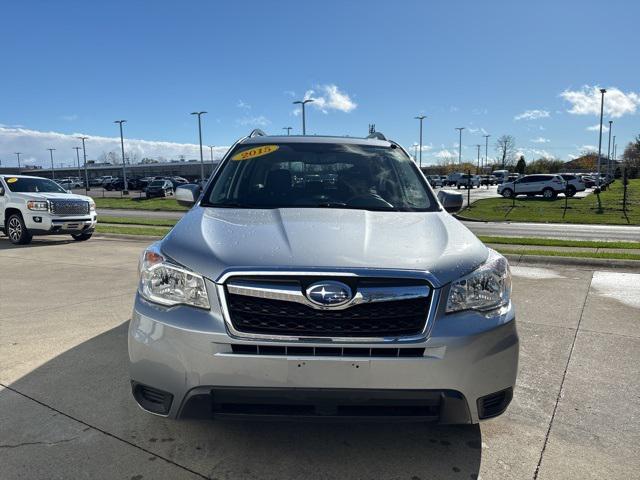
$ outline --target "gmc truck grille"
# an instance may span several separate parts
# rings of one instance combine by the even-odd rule
[[[235,330],[242,333],[281,336],[344,337],[393,337],[417,335],[423,332],[427,321],[430,302],[430,293],[425,297],[357,304],[344,309],[318,309],[300,303],[278,299],[264,298],[231,293],[227,289],[226,298],[229,318]]]
[[[89,213],[89,203],[85,201],[79,200],[51,200],[50,205],[51,213],[59,215],[80,215]]]

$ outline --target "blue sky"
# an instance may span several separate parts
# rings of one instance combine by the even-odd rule
[[[308,133],[364,136],[369,123],[409,148],[418,138],[417,114],[424,113],[424,162],[433,163],[457,151],[457,127],[464,126],[463,157],[475,158],[475,143],[484,144],[483,131],[493,135],[512,134],[527,158],[548,154],[567,159],[598,143],[598,131],[587,130],[598,123],[597,85],[613,89],[607,99],[605,121],[613,119],[620,151],[640,130],[640,64],[637,60],[637,21],[640,3],[624,1],[494,1],[297,2],[129,1],[90,2],[27,1],[3,2],[0,33],[0,160],[4,166],[15,164],[15,151],[21,151],[26,162],[41,164],[48,160],[47,147],[55,146],[57,162],[73,161],[74,133],[90,135],[87,145],[90,159],[116,147],[117,127],[112,120],[124,118],[128,149],[140,156],[196,156],[197,128],[190,111],[207,110],[203,123],[204,144],[227,146],[255,126],[274,134],[291,125],[299,133],[301,121],[291,102],[306,95],[318,100],[307,112]]]

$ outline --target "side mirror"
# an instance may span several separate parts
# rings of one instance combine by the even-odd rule
[[[463,195],[459,193],[449,192],[441,190],[438,194],[438,199],[442,205],[445,210],[450,213],[454,213],[458,211],[462,208],[463,202]]]
[[[185,184],[177,187],[175,191],[175,196],[178,203],[183,206],[190,207],[194,205],[200,197],[202,190],[201,186],[197,184]]]

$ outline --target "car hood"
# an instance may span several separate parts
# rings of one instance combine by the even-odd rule
[[[11,192],[11,196],[17,198],[22,198],[26,200],[53,200],[57,199],[90,201],[90,197],[81,195],[65,193],[31,192]]]
[[[326,209],[228,209],[193,207],[162,241],[160,247],[163,254],[192,270],[214,281],[226,271],[234,269],[347,269],[351,268],[396,269],[429,272],[441,284],[445,284],[471,271],[484,262],[488,255],[488,249],[465,226],[445,212],[376,212],[360,210]]]

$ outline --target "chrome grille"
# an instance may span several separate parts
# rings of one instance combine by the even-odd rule
[[[85,201],[79,200],[51,200],[50,203],[50,209],[52,214],[63,215],[80,215],[89,213],[89,203]]]

